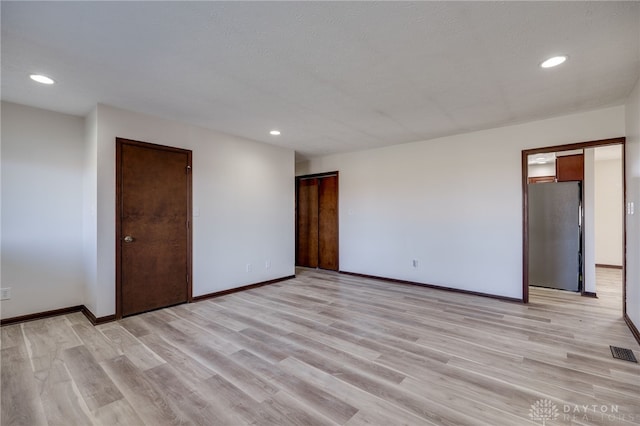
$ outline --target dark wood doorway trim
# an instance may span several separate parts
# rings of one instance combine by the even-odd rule
[[[593,148],[611,145],[622,145],[622,169],[623,191],[623,272],[622,280],[623,290],[622,302],[623,306],[623,315],[626,316],[626,217],[624,217],[626,202],[626,183],[625,160],[625,151],[624,147],[626,140],[624,137],[584,142],[524,150],[523,149],[521,158],[522,176],[523,211],[523,278],[522,299],[523,303],[529,303],[528,250],[529,243],[528,228],[528,159],[529,155],[544,153],[574,150],[579,149]],[[582,291],[584,295],[584,282]]]
[[[330,172],[326,172],[296,176],[295,181],[295,228],[295,251],[296,261],[293,263],[297,264],[299,247],[298,234],[298,203],[300,182],[304,180],[315,179],[335,176],[337,180],[338,186],[336,197],[339,193],[339,171],[332,171]],[[337,239],[338,241],[336,249],[337,264],[335,270],[339,272],[339,200],[338,198],[336,213],[336,226],[338,234]]]
[[[192,240],[192,225],[191,221],[192,215],[192,151],[190,150],[121,138],[116,137],[116,199],[115,208],[116,212],[115,235],[116,259],[116,307],[115,320],[122,319],[122,264],[121,266],[122,257],[120,240],[122,231],[121,208],[123,198],[122,189],[122,148],[124,144],[172,152],[177,152],[186,154],[188,158],[188,167],[190,171],[187,176],[187,216],[189,221],[187,235],[187,267],[189,279],[187,283],[187,302],[193,302],[193,295]]]

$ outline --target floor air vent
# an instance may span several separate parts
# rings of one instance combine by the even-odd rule
[[[637,361],[634,355],[632,350],[629,349],[612,346],[610,346],[611,352],[614,358],[621,359],[623,360],[632,362],[637,363]]]

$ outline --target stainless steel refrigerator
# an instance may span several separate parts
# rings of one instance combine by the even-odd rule
[[[581,199],[581,182],[558,182],[556,183],[537,183],[528,185],[528,222],[529,230],[528,263],[529,285],[573,291],[580,291],[582,274],[582,245],[581,226],[582,222]]]

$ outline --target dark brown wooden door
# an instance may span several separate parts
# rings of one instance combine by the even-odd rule
[[[190,228],[191,178],[190,171],[191,151],[117,139],[118,160],[118,203],[119,223],[118,230],[120,303],[119,316],[125,316],[185,302],[191,297],[189,277],[191,266]]]
[[[296,265],[301,266],[334,270],[338,270],[339,266],[338,239],[338,178],[337,173],[329,176],[309,177],[298,178],[297,185],[296,250]]]
[[[335,175],[318,179],[318,234],[319,238],[318,263],[319,268],[331,270],[338,270],[338,177]]]
[[[297,224],[296,245],[297,249],[296,264],[300,266],[310,267],[314,268],[318,267],[318,235],[319,231],[318,224],[318,179],[304,179],[299,181],[297,197]]]

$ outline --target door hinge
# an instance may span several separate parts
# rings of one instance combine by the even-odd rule
[[[191,170],[192,167],[189,165],[187,165],[186,168],[186,173],[189,174]]]

